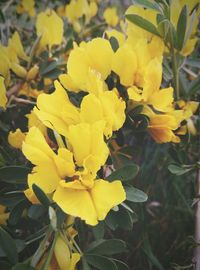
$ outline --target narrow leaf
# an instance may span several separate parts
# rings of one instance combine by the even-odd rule
[[[100,239],[102,240],[98,240],[92,243],[87,251],[87,253],[92,253],[104,255],[111,255],[124,252],[126,249],[126,244],[124,241],[117,239],[104,240]]]
[[[39,188],[35,183],[34,185],[33,183],[32,188],[36,196],[41,203],[42,204],[47,207],[50,205],[50,201],[46,195],[43,191],[43,190]]]
[[[149,32],[157,36],[160,36],[159,32],[158,32],[156,27],[152,23],[145,19],[140,16],[133,14],[127,14],[126,17],[126,19],[140,27]]]
[[[118,270],[116,264],[110,259],[106,257],[97,255],[95,254],[88,254],[86,255],[85,256],[85,257],[88,263],[100,270]]]
[[[8,259],[12,264],[16,264],[18,261],[18,257],[17,250],[15,242],[9,234],[1,227],[0,228],[0,245],[3,250],[5,253]]]
[[[27,176],[31,171],[31,169],[27,167],[17,166],[8,166],[0,168],[0,180],[7,183],[17,184],[21,184],[26,183],[27,177]]]
[[[186,4],[182,9],[178,20],[177,27],[177,46],[180,51],[183,47],[186,33],[187,23],[188,10]]]

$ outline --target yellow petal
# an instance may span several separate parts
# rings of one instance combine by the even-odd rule
[[[14,53],[15,51],[16,56],[24,60],[28,61],[29,59],[29,58],[26,54],[23,48],[20,37],[17,31],[16,31],[9,40],[8,46],[11,51],[12,49]],[[12,58],[11,60],[13,60]]]
[[[23,153],[26,157],[28,159],[35,165],[39,165],[47,163],[51,162],[51,160],[55,154],[48,144],[47,143],[43,135],[39,129],[35,127],[32,127],[27,134],[24,143],[23,141],[22,151]]]
[[[64,240],[63,240],[61,236],[58,236],[58,237],[55,244],[54,251],[54,255],[55,253],[56,260],[61,270],[62,269],[68,269],[70,263],[71,251],[70,251],[68,246]]]
[[[130,99],[138,102],[142,101],[143,96],[142,95],[142,90],[141,90],[135,86],[133,86],[127,89],[127,90],[129,98]]]
[[[86,87],[85,90],[96,95],[97,96],[103,92],[108,90],[108,88],[100,73],[92,69],[89,69],[88,75],[86,83]]]
[[[62,179],[63,178],[66,176],[73,176],[75,172],[75,165],[73,161],[73,155],[68,149],[64,148],[59,148],[58,151],[58,155],[55,155],[54,158],[55,163],[58,170],[59,175]]]
[[[75,106],[72,105],[64,89],[58,81],[55,81],[55,86],[56,90],[51,94],[42,94],[38,97],[37,101],[37,105],[38,109],[34,107],[34,111],[37,116],[42,122],[43,124],[52,129],[54,129],[59,133],[65,136],[67,135],[67,130],[69,125],[77,123],[79,120],[79,116],[78,111]]]
[[[67,64],[68,73],[72,79],[77,84],[80,89],[85,90],[88,77],[88,73],[90,69],[92,69],[100,73],[104,81],[111,72],[111,63],[113,52],[109,41],[102,38],[96,38],[79,47],[75,47],[71,53],[68,60],[68,66]]]
[[[173,97],[173,93],[174,91],[172,87],[167,88],[163,89],[162,89],[154,93],[150,96],[148,100],[148,104],[150,104],[157,110],[163,112],[167,112],[172,110],[173,108],[172,104],[174,99]]]
[[[103,132],[105,125],[104,121],[98,121],[91,125],[87,123],[82,123],[78,124],[75,126],[71,126],[69,127],[68,136],[67,135],[69,146],[72,148],[76,162],[78,166],[83,166],[84,161],[89,155],[93,155],[99,158],[99,166],[103,165],[105,162],[107,158],[108,154],[108,148],[104,141]],[[81,141],[80,138],[80,133],[81,135]]]
[[[84,90],[87,78],[88,71],[90,66],[90,61],[89,57],[86,53],[85,49],[77,47],[70,53],[70,56],[69,56],[67,65],[68,73],[71,78],[77,85],[79,89]]]
[[[60,180],[61,180],[59,176],[55,165],[53,162],[53,161],[50,160],[40,165],[33,168],[32,173],[28,175],[28,185],[30,189],[32,189],[32,185],[35,184],[39,187],[46,193],[48,194],[54,192],[57,187],[59,184]]]
[[[125,86],[132,86],[134,82],[135,76],[135,74],[137,70],[137,60],[135,52],[132,49],[129,45],[126,44],[124,45],[118,49],[114,55],[112,65],[112,69],[120,78],[120,83],[124,85]]]
[[[149,62],[147,67],[145,69],[144,79],[144,83],[143,96],[145,101],[149,99],[153,93],[159,90],[162,78],[162,62],[158,58],[154,58]]]
[[[101,102],[103,110],[103,113],[104,119],[106,123],[105,135],[107,136],[111,136],[112,135],[112,131],[115,131],[121,128],[124,123],[125,119],[125,109],[126,105],[122,98],[118,97],[114,90],[112,91],[107,91],[99,95],[99,99]]]
[[[111,183],[108,182],[104,180],[96,180],[94,186],[91,190],[90,192],[91,192],[92,199],[94,203],[97,214],[98,221],[99,220],[104,220],[109,211],[115,206],[121,203],[126,199],[126,195],[123,187],[121,181],[116,180]]]
[[[93,94],[88,94],[90,95],[85,96],[82,101],[80,111],[80,117],[83,122],[91,123],[92,124],[96,122],[96,121],[103,120],[103,110],[102,105],[99,99]]]
[[[62,74],[59,76],[59,80],[60,82],[67,90],[75,92],[79,92],[80,91],[77,85],[76,84],[69,75],[70,74]]]
[[[119,18],[117,14],[117,8],[115,7],[110,7],[106,8],[103,14],[103,16],[107,24],[114,27],[118,24],[119,20]]]
[[[92,225],[96,225],[98,222],[97,218],[97,214],[91,197],[89,192],[85,189],[81,190],[68,188],[64,188],[60,186],[59,185],[54,194],[53,199],[61,208],[64,212],[75,217],[79,217],[84,220],[85,220],[87,224]]]
[[[4,83],[4,79],[1,75],[0,78],[0,107],[3,107],[5,110],[7,101],[6,93],[6,89]]]
[[[8,138],[8,142],[11,146],[15,148],[20,149],[22,148],[22,144],[26,136],[25,133],[23,133],[19,128],[14,132],[9,132]]]

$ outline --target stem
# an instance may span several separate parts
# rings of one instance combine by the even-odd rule
[[[171,44],[171,50],[172,64],[173,76],[174,82],[174,86],[176,93],[176,99],[178,100],[180,98],[179,83],[179,68],[178,70],[176,55],[175,50],[173,44]]]
[[[195,241],[197,246],[196,247],[194,251],[194,256],[193,260],[194,266],[194,270],[200,270],[200,199],[197,200],[199,201],[196,204],[195,222]],[[200,170],[198,170],[197,181],[197,195],[199,199],[200,196]]]
[[[176,52],[175,52],[173,36],[173,31],[170,27],[170,49],[172,64],[173,78],[175,91],[176,93],[176,99],[178,100],[180,98],[179,85],[179,70],[177,64]]]

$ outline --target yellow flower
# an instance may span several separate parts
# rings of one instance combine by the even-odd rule
[[[56,155],[47,143],[44,137],[39,129],[35,127],[32,127],[27,134],[24,143],[23,141],[22,151],[27,158],[35,165],[36,165],[33,169],[32,173],[28,175],[28,185],[31,190],[33,184],[37,185],[46,193],[52,193],[56,188],[59,182],[65,175],[72,176],[74,173],[75,165],[74,167],[73,157],[72,153],[68,150],[64,148],[59,148],[58,152]],[[46,173],[48,170],[48,174]]]
[[[91,69],[101,74],[103,81],[107,78],[111,71],[111,64],[113,55],[113,51],[109,42],[109,41],[102,38],[96,38],[86,43],[82,43],[78,48],[78,46],[74,48],[69,57],[67,67],[68,73],[72,80],[77,86],[80,90],[85,90],[88,78],[88,74]]]
[[[99,179],[94,181],[92,187],[85,186],[78,181],[75,181],[67,183],[63,181],[61,181],[59,186],[54,194],[53,198],[56,203],[61,207],[63,211],[71,215],[81,217],[81,219],[85,220],[87,224],[92,225],[96,225],[98,222],[98,220],[103,220],[106,216],[110,209],[124,201],[126,197],[125,192],[120,181],[116,180],[111,183],[101,179]]]
[[[75,171],[75,166],[72,153],[65,148],[59,148],[57,154],[53,152],[46,142],[42,134],[37,128],[33,127],[29,130],[22,148],[24,154],[35,166],[32,172],[28,177],[28,181],[29,189],[25,191],[26,196],[33,202],[35,201],[32,191],[32,184],[37,184],[46,194],[54,192],[53,199],[67,214],[79,217],[91,225],[96,225],[99,220],[103,220],[110,209],[125,200],[125,192],[120,181],[115,181],[111,183],[101,179],[95,181],[96,173],[105,162],[108,155],[108,149],[103,139],[103,122],[98,122],[92,125],[86,124],[81,124],[69,127],[68,145],[73,152],[76,165],[79,166],[79,170]]]
[[[156,110],[163,112],[168,112],[172,110],[173,108],[172,104],[173,102],[173,88],[169,87],[170,88],[160,89],[160,87],[162,76],[162,66],[161,61],[160,61],[156,58],[154,58],[154,59],[150,61],[145,70],[144,77],[143,89],[140,89],[135,86],[128,88],[128,91],[129,99],[140,103],[152,105]]]
[[[66,4],[65,13],[65,14],[68,20],[73,26],[76,32],[80,32],[81,28],[81,26],[78,20],[80,18],[84,15],[85,15],[86,25],[91,19],[91,18],[95,16],[98,10],[97,4],[94,2],[88,3],[88,1],[86,0],[72,0],[67,6]]]
[[[103,120],[105,123],[104,130],[104,134],[108,137],[112,135],[112,131],[118,130],[123,124],[125,120],[125,103],[122,99],[118,97],[115,91],[106,91],[104,87],[104,82],[97,76],[92,72],[90,75],[91,81],[87,85],[87,89],[94,92],[84,97],[81,103],[80,109],[76,107],[70,102],[66,92],[58,82],[55,82],[55,86],[56,88],[55,92],[49,95],[47,94],[42,94],[38,97],[37,104],[37,108],[34,108],[34,110],[39,119],[48,127],[52,129],[56,129],[58,133],[68,137],[69,126],[78,124],[79,123],[88,123],[92,124],[98,121]],[[66,85],[66,80],[62,78],[66,76],[62,76],[61,82]],[[48,106],[45,104],[53,104]]]
[[[106,8],[103,14],[103,16],[107,24],[114,27],[118,24],[119,20],[119,18],[117,12],[117,8],[115,7],[110,7]]]
[[[22,144],[24,140],[26,135],[18,128],[15,132],[10,131],[8,137],[8,142],[11,146],[15,148],[20,149],[22,148]]]
[[[36,27],[37,35],[40,36],[41,34],[40,46],[40,50],[45,49],[46,46],[48,46],[50,50],[53,45],[60,45],[62,41],[63,37],[64,26],[63,21],[56,13],[54,10],[47,9],[45,12],[41,12],[37,17],[36,23]]]
[[[4,108],[5,110],[7,101],[6,93],[6,89],[4,83],[4,79],[1,75],[0,78],[0,107]]]
[[[16,11],[18,11],[16,12],[20,14],[26,12],[28,13],[30,17],[34,17],[35,15],[35,10],[34,5],[35,7],[35,1],[33,0],[21,0],[20,4],[18,5]]]
[[[5,79],[5,85],[7,86],[9,84],[10,78],[10,64],[11,66],[10,61],[8,56],[7,49],[5,47],[0,44],[0,60],[1,58],[0,65],[0,76],[3,76]],[[2,100],[1,98],[0,100]]]
[[[28,62],[29,58],[25,52],[23,47],[21,41],[20,37],[17,31],[15,31],[15,32],[9,40],[8,45],[8,49],[7,47],[8,53],[8,55],[11,62],[18,63],[18,58],[22,59]]]
[[[56,90],[51,94],[42,94],[38,96],[37,103],[37,109],[35,106],[34,111],[37,116],[42,122],[43,124],[52,129],[55,129],[58,133],[62,135],[67,136],[68,126],[74,124],[76,124],[80,122],[79,114],[79,110],[73,105],[71,103],[66,92],[59,82],[55,80],[54,84]]]
[[[58,237],[55,244],[54,251],[55,258],[60,270],[74,270],[76,269],[76,265],[79,261],[81,256],[80,255],[79,253],[75,252],[76,253],[70,251],[68,246],[61,236],[58,236]]]
[[[154,140],[158,143],[164,143],[171,142],[178,143],[180,142],[180,138],[173,133],[180,127],[180,123],[182,120],[183,115],[181,110],[175,110],[169,113],[163,114],[157,114],[152,111],[149,107],[145,106],[143,113],[147,115],[148,116],[150,120],[149,122],[148,131]]]
[[[10,214],[5,212],[6,211],[6,207],[2,205],[0,205],[0,225],[6,225],[6,222],[9,217]]]
[[[112,136],[112,132],[117,130],[122,127],[123,124],[125,120],[125,103],[122,99],[118,97],[114,91],[106,91],[102,93],[98,95],[98,97],[93,94],[90,94],[84,97],[80,108],[80,115],[81,121],[89,123],[95,123],[95,122],[100,120],[104,120],[105,122],[104,134],[108,137]]]

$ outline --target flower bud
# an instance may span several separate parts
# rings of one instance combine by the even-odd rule
[[[27,74],[27,72],[25,68],[16,63],[12,63],[11,68],[14,73],[19,77],[22,78],[26,78]]]
[[[36,65],[35,65],[28,71],[26,79],[29,81],[35,79],[35,78],[37,75],[39,71],[39,67]]]

